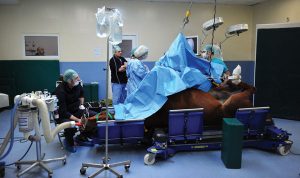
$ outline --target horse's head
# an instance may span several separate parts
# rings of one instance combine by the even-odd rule
[[[256,88],[255,87],[244,82],[240,82],[237,84],[234,83],[230,80],[228,80],[226,84],[227,84],[228,88],[232,91],[248,91],[252,94],[254,94],[256,92]]]
[[[252,99],[252,95],[254,94],[256,90],[255,87],[252,86],[246,83],[242,82],[236,85],[237,84],[231,83],[229,81],[228,85],[231,87],[234,87],[235,89],[239,89],[240,92],[232,94],[223,104],[222,109],[223,107],[224,116],[228,117],[232,117],[234,116],[237,109],[240,108],[253,107]]]

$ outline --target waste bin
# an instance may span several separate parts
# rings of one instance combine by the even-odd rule
[[[242,153],[243,135],[244,127],[242,123],[238,120],[235,118],[224,118],[223,121],[223,137],[221,153],[221,158],[224,164],[227,168],[233,169],[237,169],[241,168]]]
[[[98,87],[98,82],[93,82],[91,83],[84,83],[83,86],[85,101],[88,102],[98,101],[99,100],[98,91],[99,85]]]
[[[99,85],[98,87],[98,82],[92,82],[91,85],[91,101],[99,101],[98,91]]]

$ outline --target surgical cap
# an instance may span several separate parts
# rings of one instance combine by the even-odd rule
[[[143,45],[141,45],[135,49],[133,53],[136,58],[139,58],[143,56],[148,54],[149,49],[145,46]]]
[[[114,47],[113,45],[113,52],[115,53],[122,50],[121,49],[119,46],[115,45]]]
[[[214,57],[218,58],[223,59],[221,50],[219,46],[214,44],[213,46],[210,44],[209,44],[205,46],[205,51],[212,51],[214,53]]]
[[[130,51],[130,55],[131,57],[134,56],[134,53],[137,48],[136,46],[135,48],[134,48]]]
[[[66,82],[69,82],[77,77],[78,77],[78,73],[72,69],[69,69],[65,71],[63,76],[63,80]]]

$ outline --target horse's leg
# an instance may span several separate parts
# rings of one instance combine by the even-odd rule
[[[147,130],[154,130],[154,128],[168,128],[168,114],[169,110],[176,109],[182,109],[193,108],[188,104],[190,103],[189,101],[191,97],[190,91],[189,89],[175,94],[168,97],[168,101],[164,104],[162,108],[154,114],[149,117],[145,119],[144,123],[146,131]]]
[[[189,106],[192,108],[203,108],[204,110],[204,125],[207,126],[220,126],[222,122],[223,112],[221,103],[210,94],[199,90],[194,89],[191,93],[191,96],[189,102]]]
[[[242,108],[253,107],[252,101],[249,99],[250,97],[253,93],[252,93],[248,91],[244,91],[244,92],[234,94],[231,96],[223,103],[222,108],[224,115],[224,117],[234,117],[236,112],[238,108]]]

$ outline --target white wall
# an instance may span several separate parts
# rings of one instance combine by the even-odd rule
[[[300,0],[270,0],[265,2],[264,2],[255,6],[254,7],[253,25],[252,36],[252,59],[255,59],[255,53],[256,33],[256,25],[259,24],[264,24],[285,23],[299,23],[300,21]]]
[[[104,6],[118,8],[122,13],[124,20],[123,34],[134,34],[138,35],[139,44],[144,44],[150,48],[149,60],[157,60],[165,52],[180,30],[185,12],[190,3],[177,3],[145,2],[130,0],[111,0],[109,1],[89,0],[20,0],[20,3],[15,5],[0,5],[0,60],[15,59],[22,59],[22,34],[41,34],[46,33],[55,34],[59,34],[60,44],[60,61],[93,61],[106,60],[106,40],[97,38],[96,35],[96,27],[95,14],[98,8]],[[224,39],[224,33],[229,25],[240,23],[249,23],[250,30],[237,37],[227,40],[222,47],[225,60],[251,60],[251,52],[253,13],[253,7],[236,5],[217,5],[217,16],[222,16],[225,22],[221,27],[217,29],[215,42],[218,42]],[[192,9],[192,14],[190,18],[190,23],[186,25],[185,35],[197,35],[201,36],[201,27],[203,22],[213,18],[213,4],[200,4],[194,3]],[[95,56],[93,52],[95,48],[100,48],[100,56]],[[211,40],[210,36],[207,42]]]

